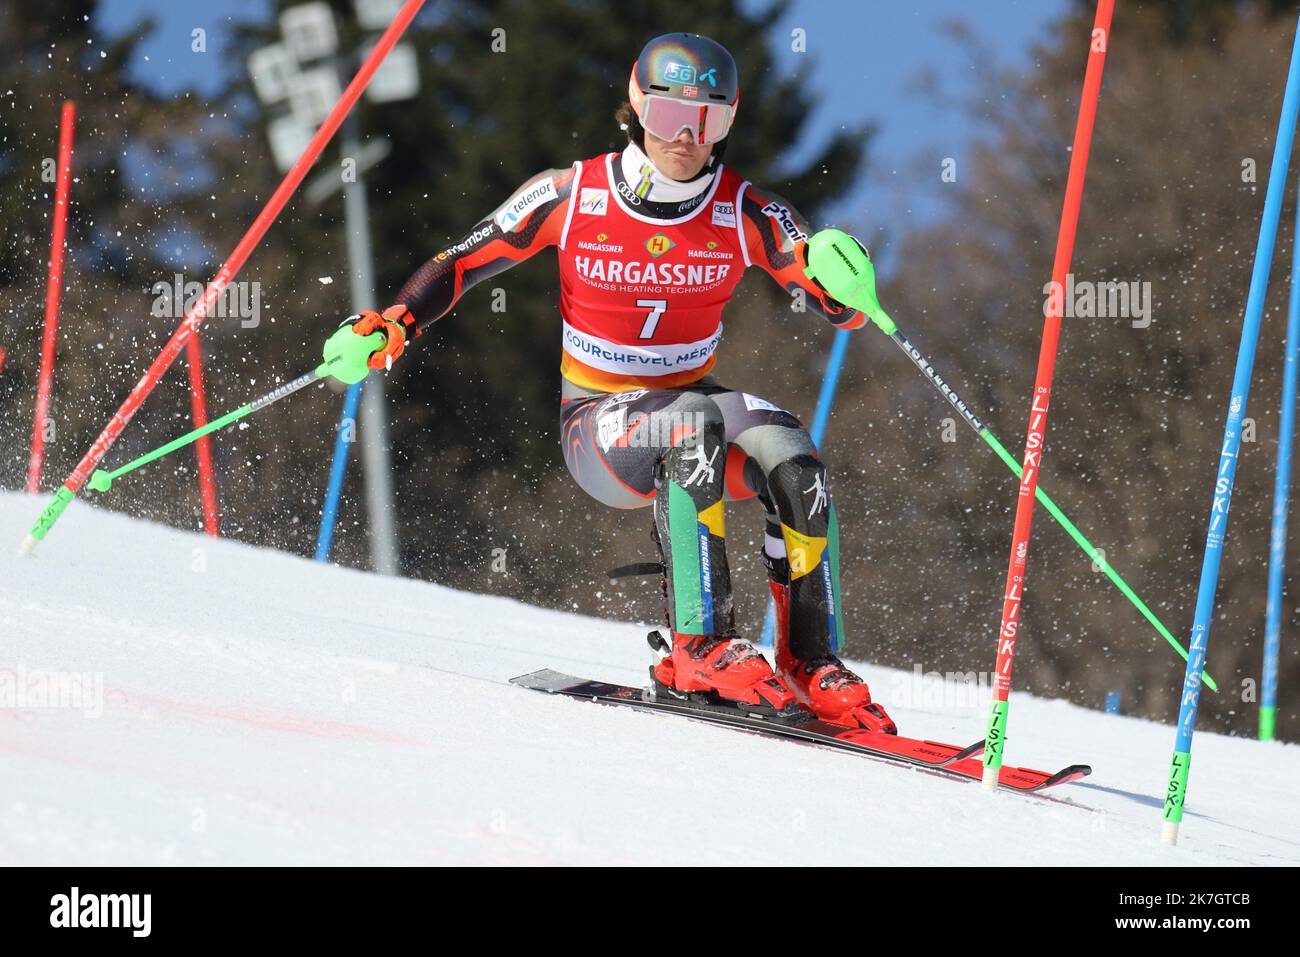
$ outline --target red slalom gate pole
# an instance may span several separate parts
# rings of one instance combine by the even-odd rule
[[[57,333],[61,299],[66,240],[66,230],[70,191],[73,144],[76,111],[74,102],[66,101],[62,106],[58,147],[55,199],[41,357],[31,447],[27,477],[27,492],[32,495],[38,492],[45,454],[46,426],[53,387],[54,366],[57,348]]]
[[[1044,313],[1044,327],[1029,418],[1001,621],[999,631],[993,695],[985,743],[982,787],[986,791],[996,790],[1004,755],[1010,687],[1023,596],[1036,489],[1041,468],[1052,385],[1063,312],[1063,293],[1069,272],[1080,209],[1115,0],[1098,0],[1069,170],[1052,275],[1053,283]]]
[[[219,511],[210,437],[203,435],[195,443],[205,531],[209,536],[220,537]],[[199,335],[193,335],[186,344],[188,373],[193,421],[196,429],[207,425],[208,417],[202,367],[202,357]]]
[[[179,326],[36,521],[19,549],[21,555],[27,555],[47,533],[88,480],[94,469],[206,317],[210,309],[229,284],[273,223],[358,99],[387,55],[400,38],[423,5],[424,0],[407,0],[306,147],[199,299],[188,309]]]

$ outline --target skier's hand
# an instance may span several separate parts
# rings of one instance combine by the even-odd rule
[[[400,304],[388,307],[382,314],[374,311],[367,311],[349,318],[352,330],[356,335],[367,336],[379,330],[384,336],[386,341],[383,347],[373,352],[369,357],[368,364],[371,369],[390,369],[393,362],[404,352],[406,341],[406,329],[414,323],[414,317],[405,305]]]
[[[810,237],[805,248],[806,274],[837,301],[863,313],[886,334],[892,334],[896,327],[880,304],[876,293],[874,268],[866,249],[857,238],[836,228],[826,228]]]

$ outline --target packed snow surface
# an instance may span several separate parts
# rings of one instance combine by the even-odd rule
[[[17,558],[16,548],[44,500],[6,493],[0,497],[0,858],[3,864],[964,864],[1297,864],[1300,856],[1293,796],[1300,790],[1300,747],[1198,733],[1181,844],[1173,849],[1159,844],[1161,798],[1174,733],[1168,726],[1015,694],[1007,761],[1050,770],[1077,761],[1094,765],[1092,777],[1039,796],[985,794],[974,784],[862,757],[668,717],[562,699],[509,686],[513,676],[547,667],[589,677],[640,684],[648,657],[643,626],[595,620],[410,580],[385,579],[268,550],[168,529],[75,503],[32,557]],[[870,665],[861,669],[907,734],[966,744],[982,735],[987,697]]]

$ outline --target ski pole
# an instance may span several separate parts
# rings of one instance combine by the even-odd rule
[[[1154,613],[1110,564],[1102,552],[1091,543],[1042,488],[1035,487],[1035,499],[1057,522],[1092,561],[1168,643],[1186,660],[1189,653]],[[956,393],[949,384],[938,375],[929,361],[895,326],[891,330],[876,322],[872,321],[908,356],[925,376],[959,413],[963,419],[998,456],[1018,479],[1022,479],[1022,467],[997,438]],[[1208,672],[1202,672],[1203,681],[1211,690],[1218,691],[1217,685]]]
[[[875,290],[874,271],[868,258],[864,254],[865,274],[835,275],[828,290],[838,300],[864,313],[879,330],[891,339],[963,419],[997,455],[1019,480],[1022,476],[1021,466],[950,384],[938,374],[930,360],[906,338],[880,304]],[[1096,548],[1041,487],[1035,487],[1035,498],[1115,586],[1180,655],[1185,660],[1189,653]],[[854,238],[838,229],[824,229],[809,239],[809,258],[824,257],[816,280],[825,286],[836,263],[847,263],[853,256],[840,254],[844,248],[855,251],[862,248]],[[1207,671],[1201,674],[1207,687],[1217,691],[1217,685]]]
[[[349,384],[362,381],[369,370],[367,363],[371,353],[384,345],[386,338],[380,331],[364,336],[356,336],[346,324],[335,331],[325,345],[323,362],[313,370],[277,387],[240,407],[151,451],[112,471],[97,469],[88,482],[89,487],[98,492],[107,492],[115,479],[169,454],[301,390],[307,386],[332,375]]]
[[[107,492],[115,479],[186,446],[215,431],[222,429],[246,416],[296,392],[324,377],[322,365],[228,413],[145,454],[110,472],[99,468],[93,473],[88,483],[91,489],[98,492]]]

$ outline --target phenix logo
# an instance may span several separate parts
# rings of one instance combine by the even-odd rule
[[[81,894],[78,887],[72,886],[70,894],[56,894],[51,899],[50,926],[56,928],[131,928],[133,937],[149,937],[151,930],[151,894]]]
[[[788,208],[772,200],[766,205],[762,207],[761,211],[777,222],[784,233],[788,236],[792,243],[807,240],[807,234],[799,228]]]

